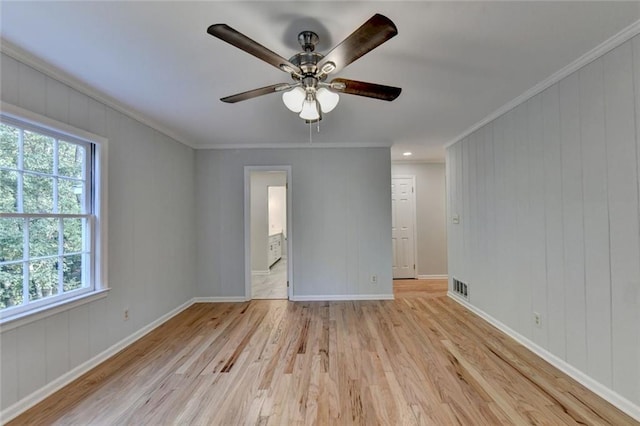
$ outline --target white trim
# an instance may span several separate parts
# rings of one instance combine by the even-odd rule
[[[4,101],[0,101],[0,110],[2,114],[20,121],[26,122],[35,126],[43,128],[72,137],[76,139],[83,139],[89,142],[102,143],[107,143],[109,139],[87,131],[33,112]]]
[[[293,240],[293,214],[292,201],[293,197],[292,184],[292,167],[287,165],[286,169],[287,173],[286,190],[286,199],[287,207],[286,214],[287,228],[286,239],[285,237],[287,252],[286,254],[287,258],[287,276],[288,296],[290,300],[293,297],[294,291],[293,266],[293,246],[292,248]]]
[[[454,138],[454,139],[444,145],[445,149],[460,141],[485,125],[493,121],[507,112],[545,90],[568,76],[578,70],[629,40],[640,33],[640,19],[569,64],[526,91],[519,96],[504,105]]]
[[[237,296],[233,297],[196,297],[192,299],[192,303],[232,303],[245,302],[247,301],[244,296]]]
[[[303,295],[295,296],[290,300],[295,301],[347,301],[370,300],[394,300],[394,294],[347,294],[345,295]]]
[[[640,421],[640,406],[636,405],[632,402],[574,367],[568,363],[512,329],[483,311],[449,291],[446,295],[497,328],[547,362],[572,378],[625,413],[637,420]]]
[[[0,335],[2,333],[48,317],[103,298],[107,296],[107,292],[111,289],[107,288],[86,293],[70,299],[62,300],[58,302],[45,305],[41,307],[24,312],[14,316],[5,317],[0,320]]]
[[[113,345],[102,352],[42,387],[3,410],[0,414],[3,424],[8,422],[19,415],[70,383],[127,347],[170,319],[186,309],[194,303],[194,299],[186,302]]]
[[[292,165],[276,165],[272,166],[244,166],[244,240],[245,300],[252,300],[251,265],[251,186],[250,188],[251,181],[250,176],[252,171],[282,171],[286,172],[287,228],[287,236],[286,240],[287,248],[287,279],[289,283],[288,290],[288,298],[293,301],[293,291],[294,287],[293,276],[293,255],[292,242],[293,238],[292,211]]]
[[[445,165],[445,159],[411,159],[413,160],[400,159],[392,160],[392,165],[411,165],[430,164],[434,164]]]
[[[441,275],[419,275],[418,274],[417,279],[424,280],[441,280],[448,279],[448,275],[447,274],[443,274]]]
[[[192,148],[200,150],[207,150],[211,149],[215,150],[236,149],[280,149],[303,148],[388,148],[392,146],[392,142],[341,142],[319,143],[293,143],[271,142],[266,142],[259,144],[224,144],[202,145],[193,145]]]
[[[126,106],[116,99],[99,91],[96,89],[82,82],[75,77],[59,69],[39,58],[23,50],[5,39],[0,37],[0,51],[18,61],[62,83],[83,94],[140,122],[191,148],[195,148],[195,146],[185,140],[163,125],[139,112],[136,111]]]
[[[413,277],[414,279],[418,277],[418,271],[419,267],[418,262],[417,237],[417,181],[415,175],[401,175],[392,175],[392,183],[394,178],[405,179],[412,179],[412,183],[413,215],[413,224],[414,258],[414,266]],[[405,278],[393,278],[396,279],[407,279]]]
[[[270,275],[270,269],[268,270],[251,270],[251,275],[261,276]]]
[[[163,124],[132,108],[125,105],[120,101],[83,82],[74,76],[27,52],[4,38],[0,37],[0,52],[44,74],[105,105],[128,116],[141,123],[193,149],[260,149],[291,148],[355,148],[392,147],[393,141],[338,143],[294,143],[270,142],[259,144],[248,144],[244,143],[236,144],[226,144],[204,145],[190,142]]]
[[[101,290],[108,290],[108,188],[108,139],[90,132],[75,127],[3,101],[0,101],[0,115],[30,125],[50,131],[92,144],[95,149],[94,170],[94,213],[95,219],[92,245],[91,249],[93,266],[93,289],[88,295],[98,294]],[[27,316],[32,312],[41,313],[40,309],[25,311],[25,315],[15,316],[16,321],[23,318],[27,321]],[[80,299],[75,297],[58,303],[46,304],[47,308],[61,306],[68,300],[74,301]],[[105,292],[101,297],[107,296]]]
[[[0,424],[5,424],[37,404],[96,367],[122,350],[131,345],[164,323],[196,303],[237,303],[246,302],[245,297],[195,297],[162,316],[108,348],[102,352],[25,397],[0,412]],[[335,301],[356,300],[393,300],[393,294],[387,295],[345,295],[323,296],[303,296],[297,300],[304,301],[319,300],[326,301],[331,300]]]
[[[228,303],[245,302],[245,297],[195,297],[181,305],[87,361],[68,372],[0,412],[0,419],[6,423],[70,383],[127,347],[170,319],[188,308],[195,303]],[[640,408],[625,398],[602,385],[557,357],[550,353],[482,311],[448,291],[448,296],[505,333],[557,368],[632,417],[640,421]],[[314,295],[293,297],[291,301],[342,301],[365,300],[394,300],[393,294],[386,294],[370,295]]]

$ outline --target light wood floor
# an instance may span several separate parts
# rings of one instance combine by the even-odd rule
[[[196,304],[13,421],[11,425],[40,424],[146,424],[225,425],[238,424],[401,425],[424,424],[439,425],[562,424],[615,425],[638,424],[445,296],[445,283],[405,281],[395,283],[396,301],[326,302],[295,303],[284,300],[261,300],[248,303]]]

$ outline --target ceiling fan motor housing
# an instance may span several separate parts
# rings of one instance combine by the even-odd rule
[[[293,56],[288,60],[301,69],[303,77],[316,76],[318,70],[317,63],[325,56],[315,51],[315,47],[319,40],[319,38],[317,34],[311,31],[304,31],[298,34],[298,40],[303,50],[303,51]],[[319,80],[325,80],[323,78]]]
[[[303,76],[311,75],[315,75],[317,71],[317,64],[324,56],[321,54],[314,52],[302,52],[295,55],[289,59],[290,62],[299,67],[302,72]]]

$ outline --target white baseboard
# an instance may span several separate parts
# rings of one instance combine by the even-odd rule
[[[251,271],[251,275],[261,276],[265,275],[269,275],[270,273],[270,269],[266,269],[268,270],[253,270]]]
[[[624,397],[574,367],[562,359],[551,353],[537,344],[513,330],[498,320],[451,292],[447,292],[449,297],[497,328],[524,346],[559,370],[566,374],[584,386],[636,420],[640,421],[640,407]]]
[[[293,301],[345,301],[368,300],[393,300],[394,298],[393,294],[349,294],[345,295],[303,295],[295,296],[290,299]]]
[[[244,302],[248,300],[243,296],[239,296],[237,297],[197,297],[192,299],[192,303],[231,303]]]
[[[0,414],[1,423],[5,424],[17,416],[83,375],[120,351],[141,338],[168,320],[186,309],[194,303],[193,299],[186,302],[113,345],[97,355],[76,367],[5,409]]]
[[[113,345],[97,355],[76,367],[27,396],[18,401],[0,412],[0,424],[5,424],[89,371],[146,335],[153,330],[195,303],[245,302],[246,298],[242,297],[196,297],[186,302]],[[342,295],[320,296],[304,296],[293,300],[303,301],[373,300],[382,300],[393,299],[393,294],[384,294],[380,295]]]
[[[186,302],[87,361],[68,372],[0,412],[0,418],[3,424],[8,422],[52,394],[78,378],[98,365],[144,336],[159,326],[195,303],[245,302],[244,297],[198,297]],[[564,361],[508,327],[489,315],[453,294],[449,291],[448,296],[499,329],[530,350],[589,389],[640,422],[640,407],[598,382]],[[294,301],[340,301],[363,300],[394,300],[393,294],[366,294],[364,295],[320,295],[298,296],[291,299]]]
[[[419,275],[418,274],[417,279],[426,280],[443,280],[448,279],[448,275],[446,274],[442,275]]]

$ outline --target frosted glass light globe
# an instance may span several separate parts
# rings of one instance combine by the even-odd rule
[[[326,88],[322,87],[323,88],[318,89],[316,93],[316,98],[320,104],[323,113],[327,113],[333,110],[337,105],[339,101],[339,95],[336,93],[331,91]]]
[[[320,117],[316,101],[314,100],[305,100],[302,106],[302,109],[299,115],[301,119],[312,121],[319,119]]]
[[[293,112],[298,113],[302,111],[303,106],[302,104],[306,97],[306,91],[300,87],[296,87],[289,91],[283,93],[282,98],[284,103],[287,108]]]

